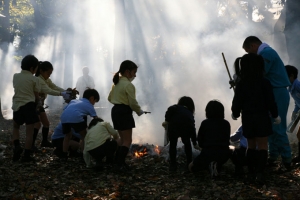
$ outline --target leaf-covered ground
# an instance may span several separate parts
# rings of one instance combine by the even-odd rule
[[[96,171],[92,169],[87,169],[82,159],[78,158],[72,158],[65,162],[61,162],[57,157],[53,156],[51,148],[43,148],[40,153],[35,153],[36,163],[12,163],[12,147],[11,142],[12,124],[12,120],[0,120],[1,135],[0,140],[0,199],[114,199],[236,199],[240,200],[245,199],[300,199],[300,166],[294,166],[292,171],[281,174],[277,174],[274,169],[266,168],[268,182],[264,186],[246,183],[244,178],[237,178],[233,176],[233,166],[230,161],[226,163],[219,179],[213,181],[206,171],[195,174],[189,173],[184,173],[184,157],[179,156],[180,167],[176,173],[169,173],[168,168],[168,163],[163,156],[149,154],[140,158],[136,158],[129,154],[126,161],[131,165],[132,169],[130,173],[117,173],[109,166],[101,171]],[[58,112],[54,115],[48,113],[51,123],[51,130],[57,124],[59,117]],[[21,133],[22,137],[21,142],[24,143],[24,127],[21,127]],[[40,135],[39,133],[37,144],[39,143]],[[297,149],[295,145],[292,145],[293,149]]]

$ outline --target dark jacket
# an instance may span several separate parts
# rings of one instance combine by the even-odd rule
[[[178,136],[179,137],[188,137],[192,139],[193,144],[197,143],[196,142],[196,133],[194,116],[192,112],[185,107],[180,105],[172,105],[174,106],[170,106],[166,112],[165,117],[165,121],[169,122],[168,123],[168,134],[174,134]]]
[[[202,148],[229,148],[229,143],[231,130],[230,129],[230,124],[227,120],[220,118],[210,118],[203,121],[202,122],[199,129],[198,134],[198,138],[197,136],[199,146]]]

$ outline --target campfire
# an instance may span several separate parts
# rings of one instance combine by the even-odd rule
[[[138,158],[140,158],[146,156],[150,154],[151,155],[159,155],[160,153],[160,147],[157,145],[153,146],[155,145],[150,145],[146,144],[144,145],[136,144],[132,144],[131,149],[130,147],[130,151],[133,157]]]

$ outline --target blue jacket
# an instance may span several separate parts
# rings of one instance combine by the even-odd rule
[[[274,89],[275,88],[280,88],[285,87],[285,88],[291,85],[288,76],[284,65],[281,59],[275,50],[270,47],[266,47],[258,54],[260,55],[264,58],[265,64],[265,78],[267,78],[270,82]]]
[[[289,91],[291,95],[295,102],[295,107],[293,111],[294,112],[298,112],[298,111],[300,108],[300,81],[297,79],[296,78],[291,86],[289,86]]]

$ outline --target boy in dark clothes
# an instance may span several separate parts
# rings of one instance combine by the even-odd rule
[[[268,136],[273,134],[272,127],[272,123],[269,112],[274,119],[274,124],[280,124],[281,120],[278,114],[277,106],[275,100],[272,87],[269,81],[264,76],[264,60],[261,56],[251,53],[250,53],[243,56],[235,67],[236,74],[240,77],[240,81],[237,83],[234,96],[232,103],[232,118],[235,120],[242,114],[243,135],[247,138],[248,144],[247,155],[246,155],[248,166],[248,180],[255,180],[259,183],[264,183],[264,179],[263,175],[268,156]]]
[[[229,149],[230,129],[230,125],[228,121],[224,119],[224,106],[220,102],[216,100],[211,100],[207,105],[205,110],[207,119],[203,120],[201,124],[198,133],[198,141],[199,145],[202,149],[200,155],[195,158],[193,162],[189,166],[190,172],[195,172],[201,170],[209,169],[211,177],[214,178],[218,176],[222,165],[229,159],[230,153]]]
[[[170,159],[170,164],[169,171],[177,171],[177,164],[176,160],[177,150],[176,151],[178,139],[180,136],[183,143],[186,155],[187,163],[187,167],[192,161],[192,149],[190,140],[192,140],[195,149],[199,149],[196,140],[196,135],[194,115],[195,107],[192,98],[186,96],[182,96],[179,100],[177,104],[169,107],[165,115],[165,121],[162,126],[168,125],[168,135],[170,143],[169,151]]]
[[[293,122],[294,118],[295,120],[296,114],[300,112],[300,82],[297,78],[298,74],[298,69],[295,67],[290,65],[286,65],[285,67],[290,81],[292,85],[290,86],[289,87],[289,92],[294,100],[295,104],[295,107],[293,111],[291,119]],[[298,156],[297,156],[292,159],[292,163],[299,163],[300,161],[300,126],[297,132],[298,146]]]

